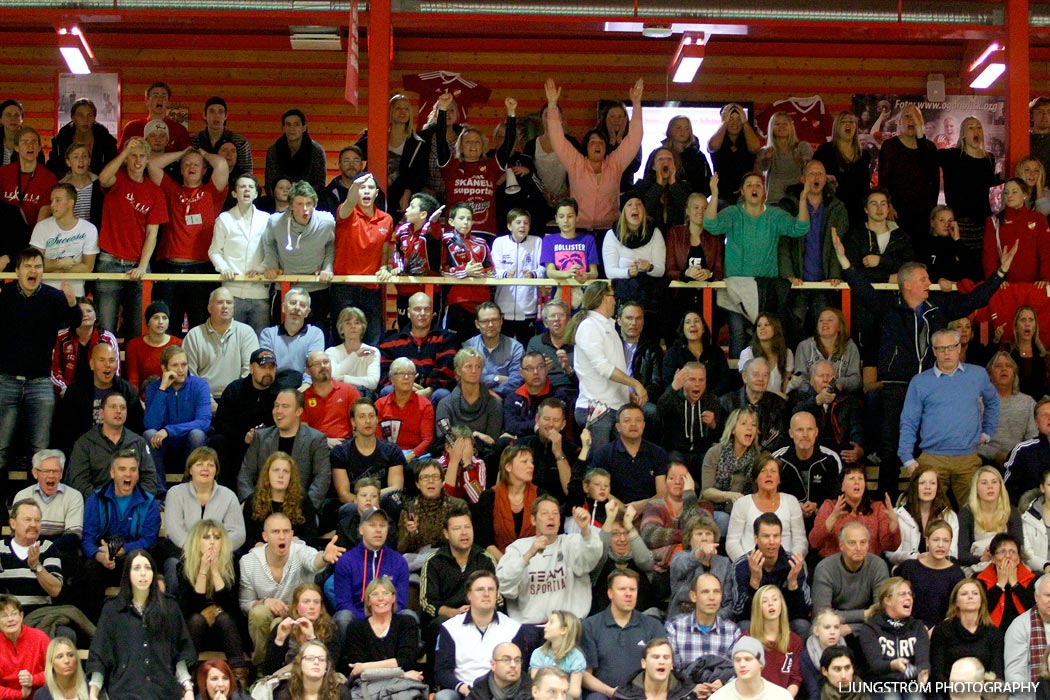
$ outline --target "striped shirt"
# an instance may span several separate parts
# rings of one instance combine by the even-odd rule
[[[14,549],[18,546],[13,544],[13,537],[0,542],[0,590],[17,598],[27,613],[42,606],[50,605],[52,601],[38,581],[37,575],[29,569],[27,555],[23,552],[22,558]],[[52,542],[40,539],[40,562],[48,572],[61,582],[63,578],[61,562],[56,553],[52,551]]]
[[[283,569],[280,583],[276,581],[266,560],[266,552],[269,545],[254,548],[240,560],[241,579],[239,600],[243,612],[247,615],[255,601],[267,598],[277,598],[291,604],[293,591],[300,584],[313,581],[314,575],[324,568],[324,564],[319,568],[315,568],[318,551],[298,541],[293,541],[290,546],[288,557]]]

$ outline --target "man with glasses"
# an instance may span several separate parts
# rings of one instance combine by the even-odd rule
[[[579,390],[573,367],[574,345],[566,340],[566,331],[570,315],[569,305],[561,299],[553,299],[544,305],[541,314],[546,331],[531,338],[526,347],[527,352],[539,352],[543,357],[552,388],[570,393],[573,399],[566,404],[572,407]]]
[[[523,657],[521,649],[513,642],[499,644],[494,650],[490,664],[491,671],[478,679],[473,685],[468,696],[469,700],[528,700],[532,698],[532,683],[526,680],[528,676],[522,673]]]
[[[896,459],[900,442],[900,416],[908,384],[915,375],[932,367],[934,361],[931,334],[946,327],[951,321],[968,315],[986,305],[1005,279],[1017,250],[1017,245],[1002,250],[999,269],[971,293],[939,296],[933,304],[929,299],[930,279],[924,264],[912,262],[904,263],[897,272],[898,295],[891,296],[877,292],[862,274],[853,268],[837,231],[832,229],[832,242],[846,281],[852,289],[854,304],[862,304],[881,321],[878,357],[878,377],[883,385],[881,391],[882,413],[878,496],[889,493],[892,500],[898,494],[900,473]]]
[[[936,365],[913,378],[908,388],[900,421],[900,438],[898,456],[903,466],[902,472],[909,476],[915,467],[936,469],[940,483],[949,485],[959,505],[967,503],[972,475],[982,463],[976,447],[988,442],[998,426],[1000,398],[983,367],[960,362],[961,343],[958,331],[947,329],[934,332],[931,339]],[[917,458],[913,455],[917,440],[921,452]]]
[[[547,399],[552,397],[561,401],[564,406],[568,406],[573,397],[571,393],[561,389],[555,389],[550,381],[544,356],[537,351],[528,351],[520,359],[520,375],[523,383],[511,394],[504,398],[503,412],[504,416],[504,434],[517,438],[530,434],[533,430],[539,406]]]
[[[491,660],[506,656],[509,660],[500,660],[499,664],[505,668],[517,661],[520,669],[521,659],[521,625],[497,609],[499,598],[499,584],[495,574],[489,571],[479,570],[471,574],[466,583],[468,609],[450,618],[441,625],[435,652],[435,684],[439,689],[434,700],[458,700],[471,694],[472,689],[491,669]],[[497,654],[498,648],[513,641],[518,649],[512,651],[505,648]]]
[[[503,318],[500,308],[492,302],[483,302],[477,307],[475,325],[480,333],[465,341],[462,346],[473,348],[481,352],[484,360],[481,382],[483,386],[500,398],[505,400],[522,385],[523,376],[520,370],[524,349],[516,339],[502,334]]]

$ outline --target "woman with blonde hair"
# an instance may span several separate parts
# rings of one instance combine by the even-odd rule
[[[981,466],[972,476],[967,503],[959,509],[958,563],[974,574],[984,570],[993,560],[989,546],[997,533],[1008,532],[1019,542],[1023,542],[1023,528],[1020,516],[1011,503],[1001,475],[998,470],[990,466]]]
[[[530,675],[534,678],[541,668],[554,666],[567,674],[569,679],[568,698],[578,700],[582,692],[582,680],[586,667],[586,660],[580,647],[582,638],[582,625],[578,617],[570,611],[558,610],[551,613],[543,631],[544,644],[532,652],[530,663]]]
[[[1033,307],[1026,305],[1017,307],[1013,320],[1013,338],[1006,347],[1017,366],[1017,372],[1020,392],[1029,396],[1038,401],[1050,391],[1050,357],[1041,337],[1038,315]]]
[[[310,499],[304,495],[295,461],[291,454],[278,450],[269,456],[261,469],[253,496],[245,501],[242,507],[247,534],[246,547],[253,547],[262,542],[263,525],[267,517],[274,512],[281,512],[287,515],[298,537],[305,540],[316,535],[316,515]]]
[[[986,151],[983,126],[980,119],[974,116],[964,118],[960,126],[957,147],[942,149],[937,154],[944,181],[945,204],[953,210],[960,235],[960,242],[969,254],[962,257],[965,278],[980,279],[972,262],[981,250],[986,221],[992,214],[989,199],[989,189],[998,185],[1001,180],[996,174],[994,158]],[[910,232],[919,242],[920,231]]]
[[[733,504],[751,490],[750,473],[759,453],[758,442],[758,432],[759,420],[757,412],[748,406],[732,411],[727,420],[721,440],[706,452],[701,475],[701,498],[715,505],[713,517],[721,532],[727,532]]]
[[[618,302],[634,301],[641,303],[646,312],[647,320],[645,327],[653,335],[660,329],[656,313],[663,295],[666,254],[665,242],[661,231],[647,212],[647,207],[640,196],[633,194],[627,197],[617,221],[604,237],[602,245],[602,258],[607,275],[613,282],[613,286]]]
[[[835,196],[845,205],[851,221],[864,219],[864,200],[870,188],[871,174],[871,155],[861,147],[857,116],[850,111],[842,111],[835,116],[832,126],[832,140],[817,147],[812,158],[824,164],[828,178],[836,182]]]
[[[410,98],[402,94],[396,94],[389,99],[387,164],[389,164],[387,196],[391,212],[402,212],[407,208],[411,195],[422,190],[426,183],[429,165],[428,152],[424,139],[416,133],[413,120],[414,115]],[[365,129],[356,143],[364,160],[368,160],[368,133]]]
[[[311,640],[301,646],[292,663],[290,679],[281,683],[273,692],[273,700],[351,700],[350,687],[344,682],[343,675],[338,672],[336,660],[330,658],[327,649],[323,643],[317,640]]]
[[[236,677],[244,684],[248,679],[248,668],[238,624],[240,611],[233,558],[234,547],[222,524],[214,520],[199,520],[189,531],[177,569],[179,605],[195,648],[200,651],[218,648],[224,652]]]
[[[89,694],[86,677],[79,659],[76,644],[68,638],[59,636],[51,640],[46,651],[43,687],[37,690],[33,700],[88,700]]]
[[[768,124],[766,145],[757,152],[756,167],[766,175],[767,201],[775,204],[783,198],[786,188],[800,181],[805,164],[813,157],[812,147],[808,142],[800,141],[797,136],[793,120],[787,112],[779,111],[772,115]]]
[[[412,668],[419,656],[420,626],[414,614],[397,614],[396,589],[389,576],[372,578],[365,591],[364,606],[367,618],[350,622],[346,635],[344,649],[337,668],[349,670],[348,676],[353,680],[366,671],[377,669],[401,669],[405,677],[417,681],[423,681],[422,673]]]
[[[968,578],[957,583],[949,596],[946,618],[934,628],[931,638],[930,662],[931,666],[930,680],[934,683],[948,681],[952,664],[961,657],[976,657],[982,662],[986,670],[999,679],[1004,678],[1004,634],[992,621],[989,615],[987,600],[983,586],[976,579]]]
[[[930,641],[928,632],[919,619],[912,617],[914,598],[909,581],[899,577],[891,577],[880,584],[875,602],[866,613],[866,622],[856,630],[859,643],[868,664],[868,673],[865,677],[866,681],[901,682],[915,679],[921,684],[926,682],[930,671]],[[917,693],[908,693],[904,698],[923,697]]]
[[[336,330],[344,342],[326,349],[326,353],[331,361],[333,378],[344,383],[353,384],[363,396],[371,397],[378,386],[380,375],[380,354],[377,348],[362,342],[369,324],[364,312],[356,306],[346,306],[339,312],[335,325]],[[377,318],[376,322],[382,327],[382,322]]]
[[[782,591],[775,585],[764,585],[755,592],[752,605],[749,634],[760,641],[765,651],[766,661],[762,670],[762,677],[768,681],[787,690],[792,697],[797,696],[802,684],[802,639],[795,633],[790,631],[787,607]]]
[[[1024,179],[1015,177],[1008,180],[1003,186],[1002,195],[1003,209],[997,214],[991,214],[986,218],[983,230],[983,246],[979,248],[985,277],[995,274],[1007,250],[1016,249],[1017,254],[1006,275],[1006,282],[1019,282],[1032,283],[1039,287],[1045,287],[1050,277],[1050,230],[1046,216],[1029,208],[1028,203],[1030,188]]]
[[[1030,189],[1028,204],[1030,209],[1036,211],[1045,216],[1050,215],[1050,195],[1047,191],[1046,184],[1046,172],[1042,162],[1031,155],[1027,155],[1019,160],[1015,168],[1014,176],[1023,179],[1028,185]]]

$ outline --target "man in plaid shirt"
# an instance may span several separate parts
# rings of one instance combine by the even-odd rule
[[[668,621],[666,625],[667,636],[673,651],[673,665],[677,671],[682,672],[698,658],[714,654],[730,660],[732,647],[742,635],[735,623],[718,617],[718,613],[722,599],[722,587],[718,578],[710,574],[701,574],[695,581],[690,596],[696,607],[694,614],[683,614]],[[719,681],[697,685],[696,691],[700,699],[705,698],[722,685]]]

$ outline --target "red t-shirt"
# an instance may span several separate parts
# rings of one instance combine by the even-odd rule
[[[495,195],[496,184],[504,172],[494,157],[472,163],[465,163],[454,157],[441,169],[445,184],[446,200],[450,205],[459,202],[466,202],[473,210],[473,220],[472,231],[496,234],[499,227],[497,221]]]
[[[223,208],[229,188],[218,190],[210,182],[191,188],[177,183],[164,173],[161,185],[169,213],[169,221],[160,231],[156,254],[158,260],[175,259],[197,261],[209,261],[208,250],[212,240],[214,223]]]
[[[20,163],[16,161],[0,168],[0,191],[4,202],[19,209],[31,228],[36,225],[40,209],[44,206],[49,206],[51,189],[59,181],[50,171],[38,164],[33,173],[22,173]]]
[[[384,243],[392,242],[393,221],[390,215],[376,208],[372,217],[368,218],[356,205],[349,218],[340,218],[337,213],[335,231],[335,253],[333,271],[335,275],[372,275],[387,262],[382,257]],[[376,285],[358,285],[365,288],[376,289]]]
[[[305,406],[302,417],[303,422],[331,438],[346,438],[352,434],[349,415],[353,404],[361,397],[355,386],[333,380],[333,390],[324,398],[319,396],[312,385],[304,393]]]
[[[137,183],[129,177],[124,169],[117,172],[115,184],[107,190],[103,206],[102,226],[99,236],[99,247],[101,251],[125,260],[139,260],[146,235],[146,226],[165,224],[169,219],[162,189],[147,178]]]
[[[139,393],[142,398],[145,394],[144,389],[140,387],[141,383],[148,378],[162,376],[160,356],[163,350],[172,345],[181,346],[181,340],[174,336],[169,336],[169,340],[163,347],[153,347],[147,344],[142,337],[134,338],[127,343],[122,371],[124,377]]]
[[[403,450],[411,450],[417,455],[425,454],[429,450],[429,446],[433,439],[435,418],[434,409],[430,401],[413,392],[403,409],[399,406],[393,393],[378,399],[375,405],[384,439],[395,443]]]

